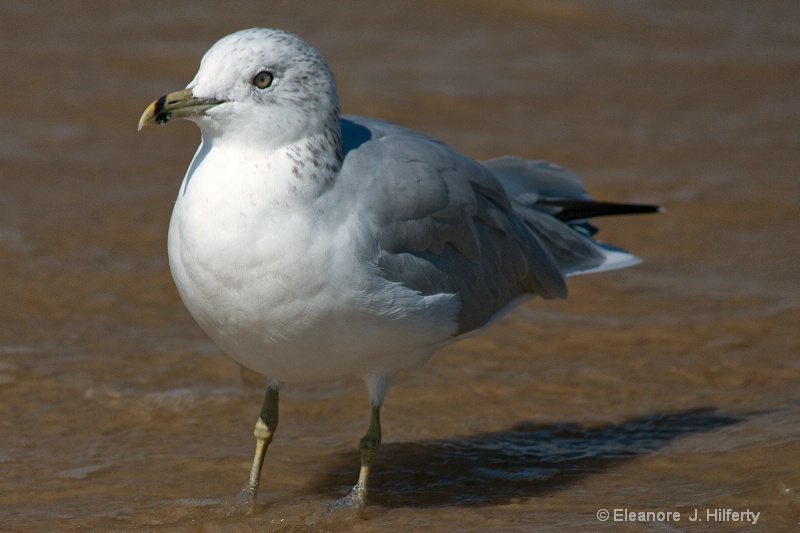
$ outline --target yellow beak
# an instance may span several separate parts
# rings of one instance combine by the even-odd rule
[[[139,121],[138,128],[140,131],[144,126],[154,124],[164,124],[175,118],[185,118],[197,115],[222,103],[221,101],[198,98],[194,97],[190,88],[165,95],[153,102],[146,108]]]

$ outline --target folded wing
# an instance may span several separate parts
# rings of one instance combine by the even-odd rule
[[[589,198],[577,177],[551,164],[507,157],[480,163],[427,136],[374,119],[348,116],[343,121],[345,159],[339,178],[342,186],[358,199],[352,204],[368,222],[377,244],[375,261],[388,279],[426,295],[446,293],[458,295],[460,303],[458,335],[480,328],[512,303],[525,296],[566,297],[565,275],[623,267],[638,261],[633,255],[592,241],[593,226],[585,219],[596,214],[610,214],[591,209],[598,204]]]

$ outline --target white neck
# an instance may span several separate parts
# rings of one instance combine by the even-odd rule
[[[222,139],[204,136],[184,179],[180,192],[181,196],[188,194],[202,196],[207,209],[228,209],[234,206],[259,206],[270,210],[294,206],[312,201],[333,185],[341,163],[340,148],[332,143],[329,135],[316,134],[272,151],[259,145],[226,142]],[[220,181],[222,176],[228,176],[227,181]]]

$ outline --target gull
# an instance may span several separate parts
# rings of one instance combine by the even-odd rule
[[[369,472],[381,443],[380,409],[397,372],[422,367],[439,348],[479,332],[519,303],[533,297],[564,298],[568,294],[564,277],[631,266],[640,260],[621,249],[596,241],[591,216],[658,212],[657,206],[592,201],[575,175],[554,164],[509,156],[478,162],[431,137],[375,118],[341,115],[334,75],[317,50],[295,35],[278,29],[252,28],[228,35],[212,46],[202,58],[198,72],[185,89],[161,97],[144,110],[138,128],[182,118],[197,123],[203,137],[180,187],[169,226],[168,251],[170,268],[183,303],[197,323],[223,351],[244,366],[267,376],[266,394],[255,429],[256,451],[248,481],[241,495],[254,505],[266,452],[278,425],[278,393],[284,382],[304,383],[356,375],[365,381],[372,408],[368,430],[359,443],[361,466],[356,486],[339,503],[359,510],[366,504]]]

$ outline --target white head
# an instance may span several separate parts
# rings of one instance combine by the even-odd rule
[[[338,98],[333,74],[318,52],[298,37],[285,31],[262,28],[254,28],[236,32],[221,39],[206,52],[195,77],[184,90],[169,94],[150,105],[141,118],[140,126],[167,122],[173,118],[187,118],[199,124],[206,141],[256,142],[277,148],[296,142],[314,133],[339,135]]]

